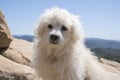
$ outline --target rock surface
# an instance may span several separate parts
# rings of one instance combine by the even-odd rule
[[[32,59],[32,55],[33,51],[32,52],[33,43],[28,42],[24,40],[16,39],[14,38],[9,47],[8,48],[1,51],[1,55],[2,55],[7,58],[17,63],[23,64],[26,65],[30,65],[31,59]]]
[[[32,54],[33,50],[32,52],[33,43],[28,42],[24,40],[16,39],[14,38],[12,42],[9,47],[2,50],[0,52],[1,56],[0,54],[0,80],[35,80],[36,76],[35,77],[34,71],[30,66],[30,65],[32,58]]]
[[[106,73],[108,73],[110,78],[110,80],[120,80],[120,63],[119,63],[105,59],[102,59],[101,57],[100,62],[101,66],[105,69]]]
[[[7,23],[5,19],[5,17],[0,9],[0,48],[8,47],[9,46],[11,41],[12,41],[12,36],[8,27]]]
[[[0,80],[35,80],[36,78],[35,73],[34,75],[34,70],[32,69],[30,65],[31,63],[32,58],[32,54],[33,50],[32,52],[33,43],[27,42],[28,41],[13,38],[8,27],[7,23],[5,19],[5,17],[2,12],[1,10],[0,12]]]
[[[33,69],[27,66],[16,63],[0,55],[0,80],[34,80],[34,78],[35,78]]]

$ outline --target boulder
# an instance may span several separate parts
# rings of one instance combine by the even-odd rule
[[[5,17],[0,9],[0,48],[4,48],[9,46],[11,41],[12,41],[12,36],[8,27],[7,23],[5,19]]]
[[[14,62],[0,55],[0,80],[35,80],[34,70],[30,67],[20,64]]]
[[[2,12],[1,10],[0,12],[0,80],[36,80],[37,77],[36,77],[34,73],[34,69],[32,69],[30,65],[31,65],[32,56],[33,50],[32,51],[33,43],[27,41],[14,38],[12,36],[8,27],[7,23],[5,19],[5,17]]]
[[[33,43],[23,40],[14,38],[9,47],[8,48],[1,51],[0,54],[9,59],[17,63],[25,65],[30,65],[32,59],[33,49],[32,50],[33,46]]]
[[[32,47],[33,47],[33,43],[23,40],[14,38],[9,47],[4,49],[1,51],[0,52],[1,56],[0,54],[0,80],[35,80],[38,78],[35,76],[34,69],[30,66],[31,64],[33,50]]]

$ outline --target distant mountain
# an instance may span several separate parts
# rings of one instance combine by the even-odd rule
[[[34,38],[34,36],[30,35],[14,35],[15,38],[22,39],[32,42],[33,42]]]
[[[93,48],[91,49],[96,48],[107,48],[116,49],[120,49],[120,41],[110,40],[101,39],[97,38],[86,38],[86,39],[85,43],[88,48]]]
[[[116,49],[106,48],[94,48],[90,50],[95,53],[95,55],[99,57],[100,59],[101,57],[104,58],[111,60],[116,61],[120,63],[120,49]]]

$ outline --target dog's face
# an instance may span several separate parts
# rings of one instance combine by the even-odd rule
[[[41,37],[42,41],[43,39],[42,43],[44,41],[45,44],[56,46],[61,46],[66,44],[71,41],[72,37],[72,30],[71,26],[69,26],[65,24],[66,22],[61,21],[63,20],[54,19],[57,17],[54,17],[50,19],[49,22],[44,23],[47,25],[43,25],[45,26],[41,28],[41,35],[40,33]]]
[[[62,25],[56,25],[50,24],[46,27],[48,27],[48,34],[47,32],[48,36],[48,42],[55,45],[64,44],[67,37],[67,30],[68,30],[66,26]]]
[[[78,29],[77,26],[78,28],[78,25],[76,21],[75,22],[75,17],[71,15],[67,12],[65,10],[57,9],[57,13],[55,9],[51,10],[50,10],[45,13],[41,18],[40,23],[39,21],[38,27],[36,31],[37,35],[41,38],[43,44],[47,45],[56,46],[62,46],[70,44],[76,41],[76,39],[77,41],[80,35],[78,34],[81,32],[77,32],[79,31]],[[75,31],[77,30],[78,30],[78,31]]]

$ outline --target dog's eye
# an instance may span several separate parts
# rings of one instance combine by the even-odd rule
[[[48,26],[49,29],[52,29],[53,27],[50,23]]]
[[[64,26],[62,26],[61,30],[63,31],[67,31],[67,28]]]

